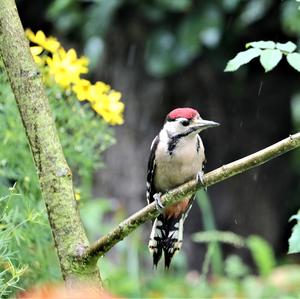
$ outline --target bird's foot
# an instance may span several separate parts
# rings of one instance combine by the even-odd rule
[[[155,202],[156,208],[160,213],[162,213],[164,208],[165,208],[165,207],[161,201],[161,197],[162,193],[160,191],[159,193],[155,193],[153,196]]]
[[[198,172],[196,178],[197,182],[202,184],[202,186],[204,186],[204,173],[202,170]],[[203,190],[207,191],[207,187],[202,187],[205,189]]]

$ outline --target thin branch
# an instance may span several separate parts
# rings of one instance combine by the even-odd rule
[[[208,187],[233,176],[260,165],[283,154],[300,146],[300,133],[296,133],[283,140],[272,145],[255,153],[218,168],[204,175],[204,182],[203,186],[195,180],[192,180],[170,191],[161,197],[161,201],[166,207],[187,197],[194,193],[199,189],[203,187]],[[149,220],[158,216],[159,212],[156,210],[155,203],[153,202],[137,212],[119,224],[119,225],[106,235],[102,237],[93,244],[78,258],[93,262],[110,250],[115,244],[122,240],[139,226]]]

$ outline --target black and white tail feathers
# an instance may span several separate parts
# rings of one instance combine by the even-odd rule
[[[152,230],[150,235],[150,239],[148,247],[153,256],[153,263],[156,268],[163,252],[164,254],[165,268],[169,268],[172,258],[177,251],[179,251],[182,245],[183,233],[183,223],[185,218],[183,214],[177,218],[168,218],[162,214],[155,219],[153,223]]]

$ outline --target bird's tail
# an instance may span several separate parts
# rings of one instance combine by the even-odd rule
[[[182,245],[183,233],[183,227],[184,217],[182,216],[178,218],[167,218],[160,214],[154,221],[151,233],[148,247],[153,256],[153,263],[156,268],[158,263],[161,258],[163,252],[164,252],[165,268],[169,268],[172,259],[175,253],[180,250]]]

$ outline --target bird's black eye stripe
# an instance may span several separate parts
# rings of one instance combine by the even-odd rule
[[[181,123],[183,126],[188,126],[190,123],[190,121],[188,120],[182,120]]]

